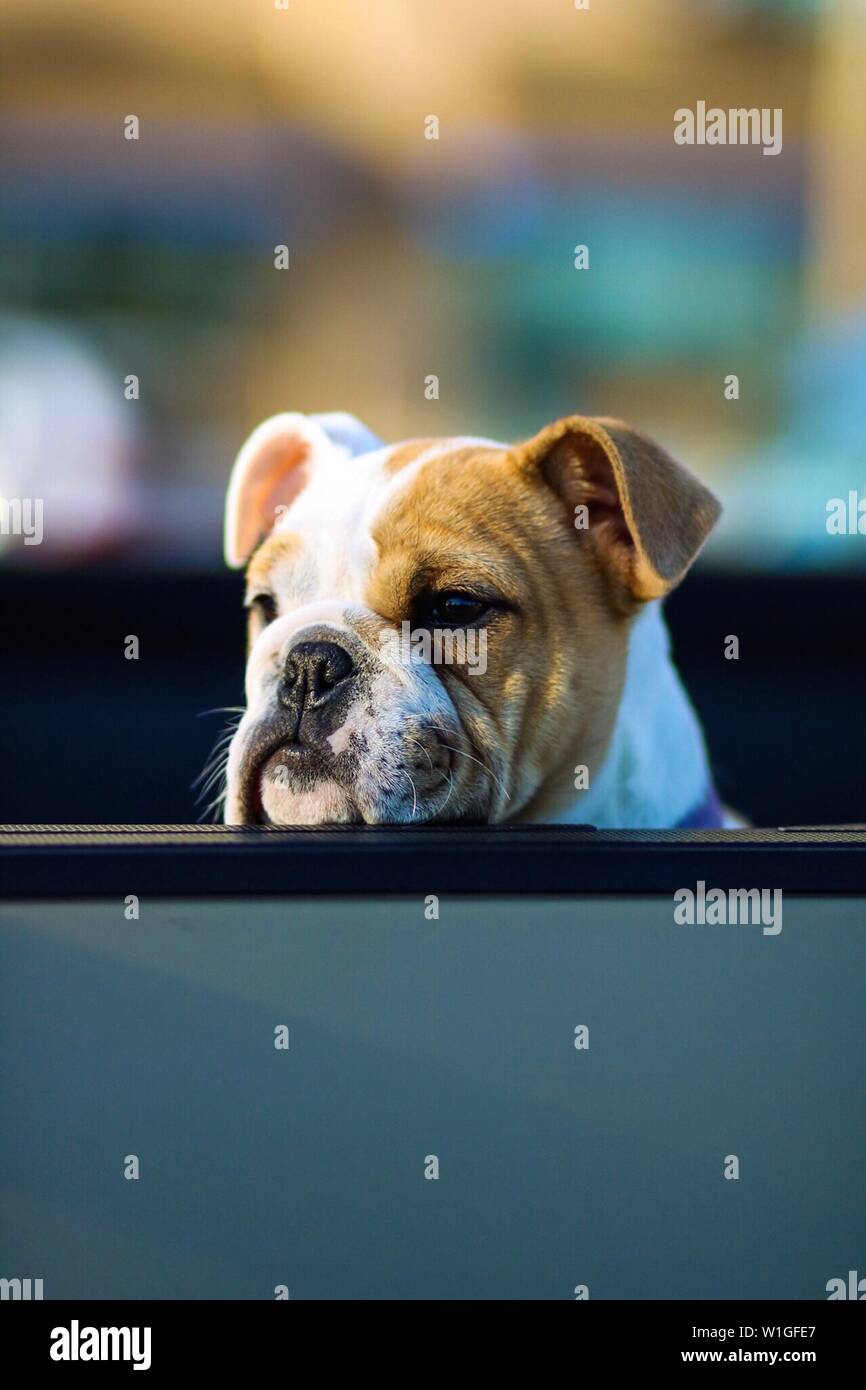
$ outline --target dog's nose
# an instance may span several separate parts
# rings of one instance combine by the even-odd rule
[[[355,673],[355,664],[349,653],[337,643],[328,641],[308,641],[297,644],[288,654],[279,691],[279,701],[295,718],[295,737],[315,739],[333,732],[345,702],[337,696],[345,693],[347,683]]]

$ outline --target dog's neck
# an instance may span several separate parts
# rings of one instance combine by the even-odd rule
[[[589,769],[589,786],[585,791],[563,790],[574,783],[573,769],[567,769],[559,795],[538,797],[521,820],[563,824],[591,824],[601,828],[663,828],[675,826],[706,798],[711,779],[701,728],[671,660],[669,637],[658,602],[652,602],[635,620],[630,637],[625,684],[614,728],[603,763],[597,770]]]

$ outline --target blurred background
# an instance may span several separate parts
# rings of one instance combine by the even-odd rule
[[[0,499],[44,498],[43,543],[0,533],[0,820],[7,822],[188,821],[199,815],[190,786],[221,726],[205,709],[241,702],[244,641],[240,578],[221,569],[221,510],[229,467],[245,434],[275,410],[351,410],[385,440],[457,431],[515,439],[568,412],[621,415],[652,435],[709,482],[726,504],[724,521],[693,574],[667,605],[678,658],[705,726],[722,794],[759,824],[866,821],[865,535],[827,533],[827,502],[866,493],[866,6],[859,0],[596,0],[585,11],[559,0],[285,0],[148,0],[126,7],[113,0],[5,0],[0,21],[5,80],[0,118]],[[676,146],[673,111],[697,105],[783,109],[783,152],[767,158],[759,146]],[[727,635],[740,637],[740,660],[723,659]],[[124,660],[124,638],[139,637],[140,660]],[[574,269],[575,246],[589,247],[589,270]],[[289,269],[275,269],[275,247],[288,247]],[[439,378],[438,400],[424,394],[431,373]],[[739,377],[739,399],[725,397],[730,375]]]

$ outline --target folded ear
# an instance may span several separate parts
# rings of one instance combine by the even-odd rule
[[[243,566],[260,540],[272,530],[278,518],[278,508],[288,506],[307,484],[312,469],[318,460],[349,452],[333,442],[323,428],[311,418],[298,413],[284,413],[269,418],[257,427],[242,446],[233,467],[226,499],[224,535],[225,562],[234,569]]]
[[[719,517],[722,507],[712,493],[662,449],[618,420],[573,416],[556,422],[511,452],[522,471],[542,476],[562,499],[579,533],[585,529],[592,547],[623,597],[644,602],[665,595],[682,579]]]

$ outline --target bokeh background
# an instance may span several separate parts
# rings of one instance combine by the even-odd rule
[[[0,147],[0,497],[44,497],[46,538],[39,547],[1,535],[0,821],[189,821],[198,815],[190,785],[220,727],[204,710],[241,701],[244,646],[240,579],[221,570],[221,509],[229,466],[247,431],[275,410],[351,409],[384,439],[453,432],[518,438],[571,411],[622,415],[659,440],[708,481],[725,501],[725,519],[692,576],[667,606],[679,661],[704,721],[722,793],[760,824],[866,821],[866,738],[863,733],[866,535],[828,535],[826,502],[866,487],[866,7],[858,0],[591,0],[588,12],[561,0],[329,0],[147,0],[129,7],[112,0],[5,0],[0,19],[4,72]],[[675,145],[673,111],[702,100],[709,106],[783,108],[783,150]],[[125,635],[140,637],[140,661],[123,660]],[[740,661],[723,659],[726,635],[740,636]],[[590,270],[574,270],[575,245],[590,247]],[[289,247],[290,269],[274,269],[275,246]],[[740,400],[725,399],[728,374],[740,377]],[[127,116],[139,118],[139,140],[123,138]],[[439,400],[425,398],[428,375],[439,376]],[[425,139],[427,117],[439,118],[439,140]],[[125,397],[129,374],[139,377],[139,399]]]

